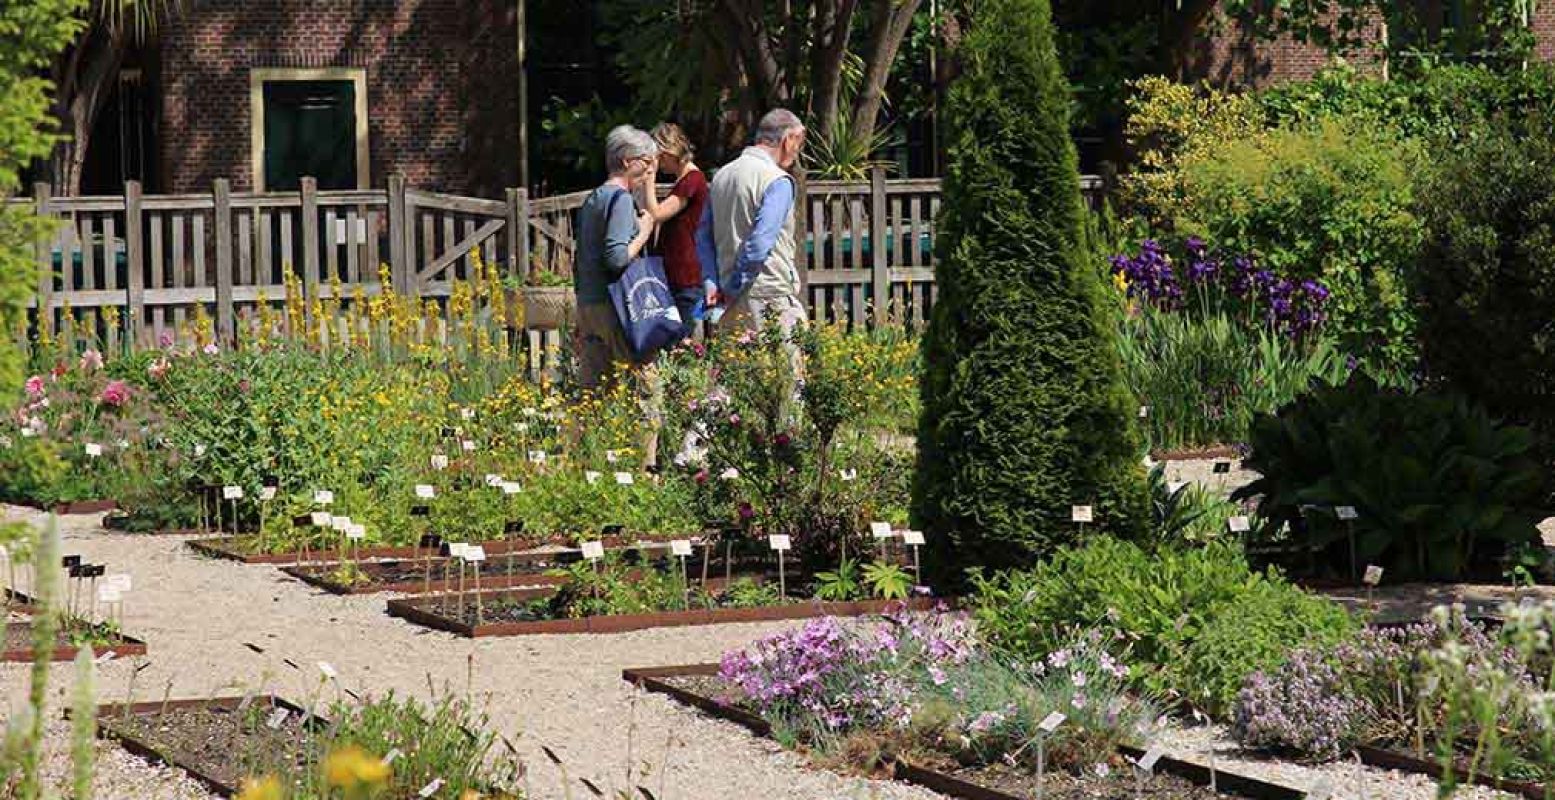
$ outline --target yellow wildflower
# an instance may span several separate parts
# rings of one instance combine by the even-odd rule
[[[284,793],[280,782],[275,776],[268,776],[260,779],[244,778],[237,800],[284,800]]]
[[[331,786],[349,790],[357,788],[378,786],[387,782],[391,773],[390,767],[379,758],[371,756],[355,745],[348,745],[329,754],[325,764],[325,774],[327,783]]]

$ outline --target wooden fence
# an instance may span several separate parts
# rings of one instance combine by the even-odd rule
[[[299,282],[306,300],[371,296],[381,291],[380,270],[397,293],[428,298],[447,298],[453,281],[471,278],[474,251],[521,283],[532,268],[570,274],[574,249],[572,217],[588,192],[532,199],[521,189],[508,190],[502,201],[462,197],[418,190],[393,176],[384,190],[320,191],[305,177],[298,192],[236,193],[220,178],[209,194],[143,196],[138,183],[128,183],[122,196],[53,197],[39,184],[32,200],[40,214],[60,220],[56,235],[35,249],[41,273],[33,305],[37,327],[54,331],[69,313],[81,329],[101,330],[104,310],[121,322],[104,333],[114,343],[149,346],[180,329],[198,312],[211,317],[218,340],[231,341],[261,303],[281,304],[289,274]],[[934,300],[934,223],[940,203],[938,180],[889,180],[878,170],[868,182],[811,181],[801,190],[798,224],[805,289],[813,320],[852,324],[922,324]],[[1086,192],[1094,201],[1101,182],[1087,177]],[[530,343],[541,347],[546,338],[529,331]]]

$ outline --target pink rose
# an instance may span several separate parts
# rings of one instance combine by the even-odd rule
[[[37,375],[33,375],[26,379],[25,386],[26,394],[32,398],[38,398],[43,395],[44,387],[43,377]]]
[[[88,349],[82,355],[80,361],[80,367],[85,371],[90,372],[102,369],[104,362],[102,354],[97,349]]]
[[[104,403],[116,407],[122,406],[130,398],[130,389],[127,383],[121,380],[115,380],[108,383],[102,392],[100,400]]]

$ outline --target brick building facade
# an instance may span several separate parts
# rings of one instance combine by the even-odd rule
[[[349,81],[365,90],[365,120],[356,120],[366,168],[353,175],[362,187],[382,187],[390,174],[403,173],[414,187],[494,197],[505,186],[516,185],[516,27],[513,0],[194,0],[185,14],[165,28],[160,47],[159,184],[168,192],[205,191],[216,177],[229,177],[237,191],[253,189],[263,183],[256,174],[266,155],[256,119],[268,98],[263,83],[307,79]]]

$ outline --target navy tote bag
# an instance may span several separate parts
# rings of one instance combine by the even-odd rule
[[[640,362],[646,361],[660,350],[678,341],[686,330],[668,284],[661,256],[640,256],[631,262],[621,276],[609,285],[610,296],[627,341]],[[626,192],[618,191],[607,206],[606,217],[610,217],[614,205]]]

